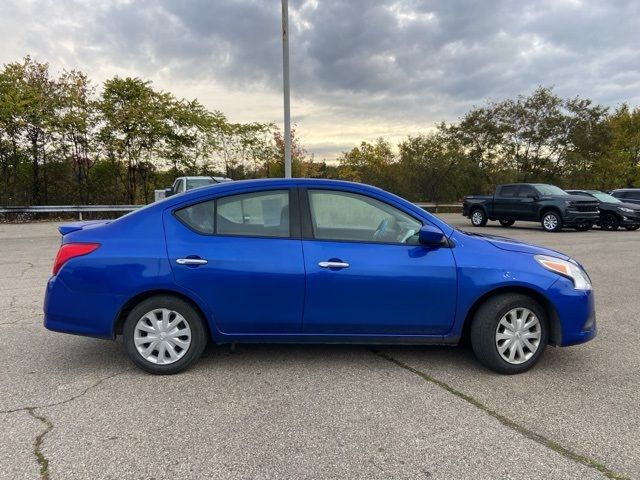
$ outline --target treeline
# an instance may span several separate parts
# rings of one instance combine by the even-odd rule
[[[53,78],[47,65],[27,57],[22,61],[5,65],[0,73],[0,205],[79,204],[135,204],[153,201],[153,189],[169,186],[177,175],[221,175],[236,179],[283,176],[283,136],[272,123],[231,123],[221,112],[208,110],[197,101],[178,99],[169,93],[154,89],[151,83],[137,78],[113,78],[105,81],[100,92],[83,72],[72,70]],[[321,165],[315,165],[294,136],[294,173],[300,175],[320,175]]]
[[[169,186],[177,175],[221,175],[236,179],[283,176],[283,133],[270,123],[231,123],[221,112],[208,110],[197,101],[179,99],[138,78],[111,78],[98,89],[83,72],[72,70],[53,78],[47,65],[28,58],[4,66],[0,73],[0,205],[147,203],[153,199],[153,189]],[[315,162],[293,134],[293,175],[298,176],[344,179],[374,184],[416,201],[455,201],[465,195],[490,191],[496,183],[519,181],[551,182],[565,187],[609,189],[619,187],[640,186],[640,109],[622,105],[613,110],[580,98],[561,99],[549,88],[540,87],[530,94],[473,108],[456,123],[441,123],[427,133],[408,137],[395,146],[383,139],[364,143],[341,155],[336,162]]]
[[[373,143],[364,143],[341,156],[338,174],[343,178],[375,184],[413,200],[446,201],[460,200],[463,195],[492,192],[495,184],[510,182],[542,182],[553,183],[565,188],[592,188],[604,190],[623,187],[640,186],[640,108],[632,109],[623,104],[613,111],[581,98],[561,99],[551,89],[540,87],[530,95],[492,103],[472,109],[456,123],[439,125],[431,132],[406,138],[395,147],[381,139]]]

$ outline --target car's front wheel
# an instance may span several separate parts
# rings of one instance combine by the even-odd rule
[[[204,322],[199,313],[191,304],[179,298],[168,295],[158,295],[144,300],[131,310],[124,323],[123,332],[125,348],[132,361],[143,370],[155,374],[173,374],[184,370],[198,359],[206,346],[208,338]]]
[[[616,214],[611,213],[607,213],[602,216],[600,220],[600,224],[601,228],[605,230],[614,231],[618,229],[620,224],[620,221]]]
[[[563,225],[562,223],[562,219],[558,213],[554,211],[549,211],[544,214],[541,220],[541,224],[544,229],[549,232],[556,232],[562,230]]]
[[[474,353],[480,362],[491,370],[504,374],[514,374],[524,372],[530,368],[539,360],[548,342],[548,324],[546,312],[534,299],[521,294],[507,293],[494,296],[485,302],[476,312],[471,327],[471,342]]]
[[[485,226],[487,223],[487,217],[483,209],[481,208],[477,208],[472,211],[471,216],[471,221],[473,226],[480,227]]]

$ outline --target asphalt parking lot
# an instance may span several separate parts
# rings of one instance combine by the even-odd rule
[[[549,348],[536,368],[519,376],[500,376],[481,367],[467,348],[405,347],[239,345],[234,353],[227,347],[210,347],[196,367],[171,378],[147,375],[132,367],[120,343],[53,333],[42,327],[42,297],[59,241],[55,222],[0,226],[0,478],[84,479],[89,478],[504,478],[640,478],[640,285],[640,232],[569,231],[547,234],[536,224],[518,224],[506,230],[493,223],[476,230],[509,236],[560,250],[579,260],[587,268],[595,286],[599,333],[594,341],[575,348]],[[467,220],[458,215],[441,215],[453,225],[471,228]]]

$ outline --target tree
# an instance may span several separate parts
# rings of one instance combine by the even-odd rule
[[[397,161],[396,155],[394,154],[392,145],[387,141],[379,137],[374,143],[363,142],[358,146],[345,153],[338,159],[339,163],[339,174],[341,178],[352,181],[366,183],[390,190],[395,190],[396,176],[396,171],[394,167]]]
[[[59,142],[60,155],[71,167],[73,172],[76,195],[75,200],[84,204],[89,203],[91,198],[90,177],[90,172],[95,163],[97,154],[96,141],[98,118],[97,104],[94,98],[95,89],[85,74],[78,71],[64,72],[58,81],[58,115],[55,127],[59,136]]]

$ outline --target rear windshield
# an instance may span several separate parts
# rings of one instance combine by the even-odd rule
[[[211,178],[204,178],[200,179],[187,179],[187,190],[189,190],[201,187],[215,183],[215,181]]]
[[[551,195],[566,196],[569,194],[558,187],[552,185],[542,184],[537,184],[532,186],[542,195]]]

